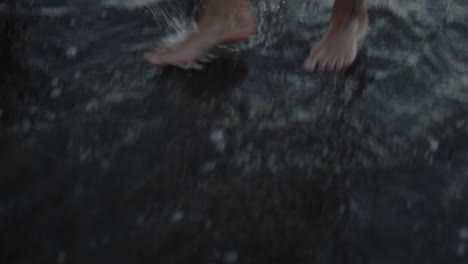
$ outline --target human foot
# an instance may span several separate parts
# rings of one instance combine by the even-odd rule
[[[217,45],[225,43],[237,42],[247,39],[255,33],[257,25],[253,14],[247,3],[242,2],[240,5],[236,6],[237,10],[231,10],[227,9],[228,14],[224,13],[207,12],[199,22],[197,28],[184,40],[173,45],[168,45],[154,50],[144,55],[144,57],[147,62],[156,66],[164,66],[168,65],[181,66],[185,66],[194,62],[205,54],[208,50]]]
[[[314,47],[304,63],[304,68],[308,71],[340,71],[349,67],[354,61],[358,52],[361,47],[368,29],[368,18],[367,13],[361,16],[357,16],[349,19],[346,23],[340,24],[332,22],[328,31]]]

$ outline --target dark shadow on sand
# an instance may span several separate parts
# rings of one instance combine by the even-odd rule
[[[216,97],[227,93],[240,86],[245,78],[248,70],[247,65],[243,60],[238,58],[225,56],[214,59],[208,63],[202,65],[202,69],[196,69],[188,70],[175,67],[168,67],[163,70],[163,80],[172,80],[174,86],[182,89],[190,95],[195,97],[206,96]]]

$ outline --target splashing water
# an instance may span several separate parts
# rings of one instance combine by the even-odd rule
[[[188,15],[183,12],[184,8],[180,2],[171,3],[171,7],[161,4],[162,1],[156,1],[151,4],[146,6],[152,15],[155,22],[162,25],[171,33],[157,41],[156,46],[169,46],[184,41],[189,36],[191,32],[198,31],[197,23],[195,18],[201,7],[200,3],[197,3],[192,13]],[[180,68],[187,69],[202,70],[205,63],[208,63],[216,57],[215,54],[207,53],[196,62],[183,66],[179,66]]]
[[[122,7],[130,9],[134,9],[154,4],[158,4],[164,0],[130,0],[132,1],[126,0],[105,0],[102,4],[103,6],[110,7],[116,7],[120,8]]]
[[[272,0],[266,2],[260,1],[252,6],[257,17],[258,25],[257,34],[249,39],[238,43],[226,45],[221,45],[217,48],[219,49],[235,53],[256,48],[261,54],[266,54],[269,46],[276,44],[289,25],[288,21],[279,18],[292,17],[285,15],[293,9],[286,9],[286,1],[282,0]],[[155,22],[161,25],[171,33],[157,41],[156,46],[164,46],[179,43],[187,38],[190,33],[197,30],[196,18],[197,14],[201,13],[202,7],[201,3],[197,2],[190,15],[184,13],[186,6],[184,8],[182,1],[160,1],[140,0],[139,2],[146,2],[150,3],[146,7],[151,13]],[[205,64],[210,62],[217,57],[213,52],[209,52],[196,62],[186,66],[180,67],[186,69],[196,69],[201,70]]]

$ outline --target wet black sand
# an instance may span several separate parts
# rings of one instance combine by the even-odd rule
[[[18,0],[1,3],[0,147],[0,263],[354,263],[468,263],[468,78],[466,44],[468,40],[467,2],[462,0],[370,1],[371,33],[358,61],[348,72],[339,74],[310,74],[302,70],[301,63],[312,43],[320,37],[328,18],[331,1],[252,1],[261,20],[260,34],[251,41],[214,50],[216,58],[202,70],[155,69],[142,62],[142,54],[185,19],[167,22],[166,17],[194,16],[193,3],[153,4],[156,17],[146,8],[135,5],[144,1]]]

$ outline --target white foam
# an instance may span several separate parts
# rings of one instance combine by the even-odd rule
[[[108,7],[133,9],[145,7],[149,5],[155,4],[164,1],[162,0],[105,0],[102,4],[102,5]]]

